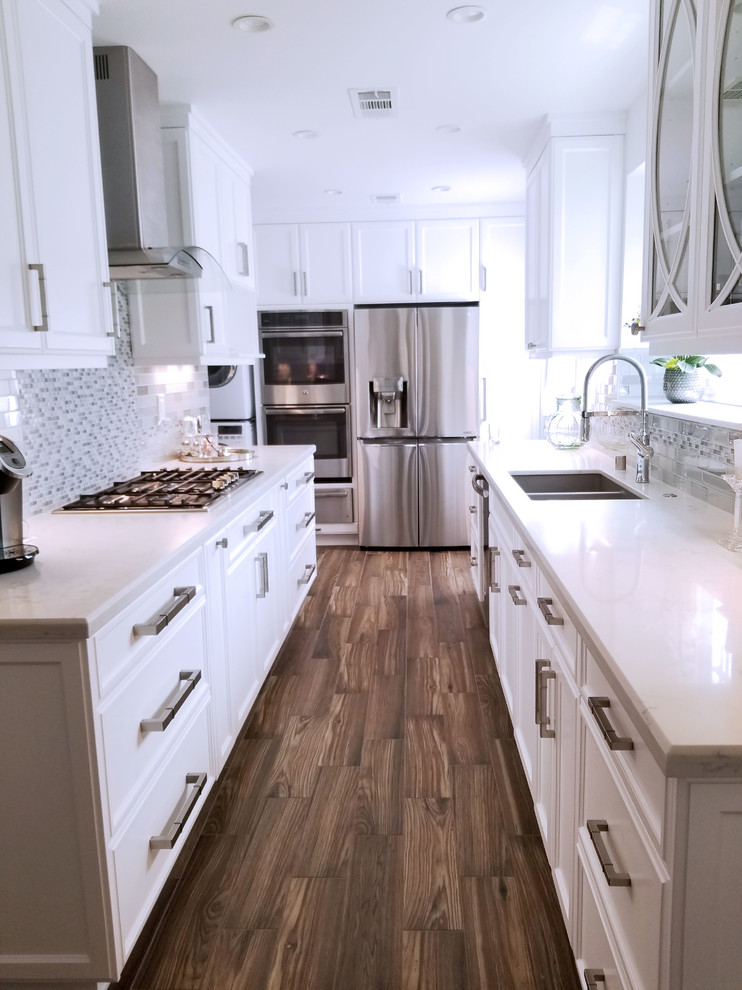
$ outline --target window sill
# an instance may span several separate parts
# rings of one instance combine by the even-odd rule
[[[742,407],[711,402],[681,403],[671,403],[666,400],[649,400],[648,405],[648,411],[659,415],[742,431]],[[640,405],[636,399],[621,399],[621,404],[630,408],[639,409]]]

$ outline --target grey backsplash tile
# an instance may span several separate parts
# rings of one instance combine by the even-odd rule
[[[734,494],[721,475],[733,469],[734,460],[731,441],[742,434],[738,431],[657,414],[649,413],[649,430],[654,454],[649,473],[667,484],[687,492],[719,509],[734,510]],[[626,433],[639,428],[639,415],[634,416],[598,417],[593,420],[593,437],[606,447],[624,451],[629,459],[634,449],[626,439]]]
[[[126,288],[119,284],[118,299],[122,338],[116,341],[116,353],[106,368],[0,372],[0,431],[19,444],[34,471],[24,483],[24,507],[27,515],[57,508],[82,492],[94,491],[135,474],[143,468],[156,466],[177,452],[183,416],[208,414],[208,381],[205,367],[136,368],[132,361]],[[163,395],[164,419],[159,421],[157,395]]]

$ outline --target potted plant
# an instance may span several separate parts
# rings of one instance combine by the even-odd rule
[[[668,357],[659,357],[652,359],[651,363],[664,368],[663,385],[663,391],[668,400],[673,403],[689,403],[697,401],[700,397],[703,387],[701,383],[700,369],[704,369],[713,375],[719,377],[722,373],[718,366],[710,362],[706,356],[696,355],[676,355]]]

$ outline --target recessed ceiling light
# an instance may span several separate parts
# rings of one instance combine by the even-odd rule
[[[453,22],[462,23],[473,23],[484,19],[486,15],[486,10],[479,6],[468,5],[466,6],[459,6],[451,9],[447,12],[446,17]]]
[[[324,194],[331,197],[336,196],[342,195],[342,190],[338,189],[329,188],[324,190]]]
[[[458,125],[452,124],[445,124],[436,127],[436,132],[441,133],[448,134],[452,134],[459,133],[462,129]]]
[[[232,21],[232,26],[234,29],[250,33],[260,33],[271,29],[274,26],[271,20],[261,15],[247,15],[239,17]]]
[[[451,187],[447,185],[436,185],[438,186],[431,187],[431,191],[438,192],[442,193],[451,191]]]
[[[310,140],[319,137],[318,132],[311,130],[298,130],[293,132],[292,136],[298,139],[306,140]]]

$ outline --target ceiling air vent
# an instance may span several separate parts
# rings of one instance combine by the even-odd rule
[[[401,203],[401,195],[398,193],[388,193],[386,194],[372,194],[371,198],[374,203],[382,205],[389,205]]]
[[[392,118],[397,116],[397,101],[395,89],[350,89],[349,92],[354,114],[358,118]]]

